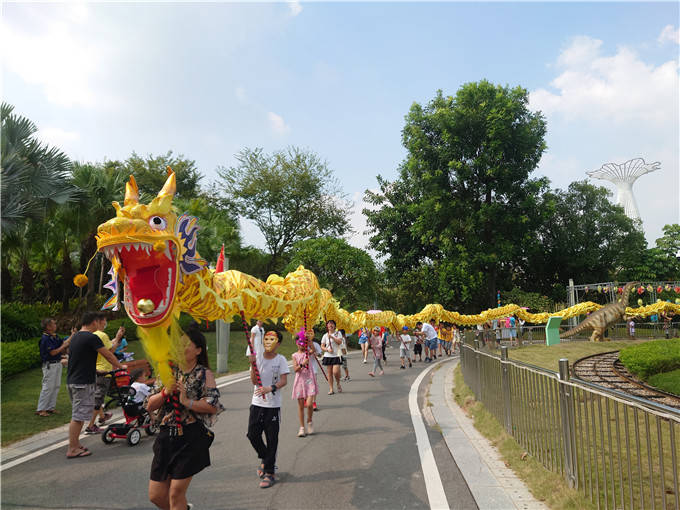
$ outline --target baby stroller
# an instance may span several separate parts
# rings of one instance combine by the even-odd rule
[[[109,444],[118,438],[127,438],[128,446],[136,446],[141,441],[141,430],[143,430],[150,436],[155,434],[158,430],[157,426],[150,415],[144,408],[141,402],[135,402],[134,398],[136,393],[135,389],[129,385],[130,381],[130,375],[126,372],[117,371],[114,375],[120,401],[122,405],[125,423],[111,424],[102,432],[102,440],[105,444]],[[118,386],[119,382],[124,382],[127,381],[127,384]]]

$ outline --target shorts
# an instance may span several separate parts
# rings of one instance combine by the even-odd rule
[[[94,395],[94,409],[99,409],[101,408],[108,393],[111,384],[112,378],[108,376],[97,374],[96,379]]]
[[[92,417],[94,409],[94,403],[95,383],[88,384],[67,384],[69,394],[72,404],[72,421],[81,422],[89,422]]]
[[[358,343],[361,345],[367,343],[368,340],[365,338],[363,339],[359,339]]]
[[[446,350],[450,350],[451,348],[451,342],[447,341],[441,341],[442,347]]]
[[[168,479],[182,479],[191,477],[210,465],[209,447],[214,437],[213,433],[200,422],[196,422],[182,426],[183,432],[182,436],[170,436],[170,427],[162,426],[153,446],[154,457],[151,465],[150,480],[162,482]]]
[[[402,347],[404,346],[400,346],[400,357],[403,358],[408,358],[410,350],[407,348]]]
[[[340,356],[331,356],[329,357],[323,357],[322,360],[322,365],[327,366],[337,365],[341,365],[342,361]]]
[[[436,349],[438,345],[438,339],[434,338],[436,339],[430,339],[425,341],[426,345],[426,347],[430,349],[431,350]]]
[[[413,351],[414,355],[418,354],[418,355],[422,354],[422,344],[416,344],[415,346],[414,344]]]

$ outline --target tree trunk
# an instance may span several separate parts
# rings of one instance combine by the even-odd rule
[[[85,272],[88,263],[96,252],[97,248],[96,241],[93,233],[90,233],[81,244],[80,263],[80,269],[81,273]],[[94,274],[95,276],[94,268],[96,264],[92,263],[87,271],[88,281],[86,299],[87,309],[90,310],[94,304],[94,291],[95,287],[94,282]]]
[[[74,275],[72,264],[68,250],[64,248],[63,252],[61,272],[62,270],[62,283],[63,287],[62,302],[62,312],[67,313],[70,309],[69,301],[74,289],[73,279]]]
[[[56,275],[53,267],[50,266],[46,268],[45,275],[45,284],[47,292],[46,299],[49,304],[57,300],[57,288]]]
[[[88,278],[86,304],[87,302],[87,310],[91,310],[94,308],[95,288],[95,281],[94,279],[96,267],[96,259],[94,259],[92,264],[90,265],[87,276]]]
[[[3,302],[11,301],[12,297],[12,277],[8,267],[5,265],[4,260],[6,260],[6,255],[3,261],[0,277],[1,285],[1,294]]]
[[[24,259],[22,262],[21,280],[22,286],[22,297],[23,301],[28,303],[34,301],[35,294],[34,291],[34,276],[27,259]]]

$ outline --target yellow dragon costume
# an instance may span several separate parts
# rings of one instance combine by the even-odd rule
[[[284,325],[291,332],[301,329],[306,314],[309,326],[323,319],[334,319],[340,328],[350,332],[362,327],[385,326],[398,330],[405,325],[413,327],[417,321],[438,320],[469,326],[512,315],[533,323],[544,323],[551,316],[573,317],[599,309],[601,305],[588,302],[554,313],[531,314],[515,304],[487,310],[475,315],[464,315],[444,309],[441,305],[431,304],[415,315],[406,316],[389,311],[374,313],[359,311],[350,313],[342,309],[328,290],[320,288],[316,276],[302,266],[285,276],[271,275],[265,283],[252,276],[233,270],[215,273],[197,253],[196,244],[199,227],[196,218],[185,214],[177,215],[171,203],[177,188],[175,174],[168,167],[168,177],[162,189],[148,205],[139,203],[139,191],[133,175],[126,184],[124,203],[112,202],[117,216],[98,226],[97,247],[112,263],[112,281],[106,286],[114,292],[106,307],[117,304],[119,279],[123,284],[125,308],[132,321],[138,326],[145,349],[155,363],[163,381],[169,381],[171,376],[167,361],[183,359],[180,330],[176,319],[180,312],[186,312],[198,320],[213,321],[219,319],[229,322],[243,311],[246,318],[258,317],[263,320],[283,318]],[[680,313],[680,305],[657,303],[649,306],[627,311],[629,315],[646,316],[666,310]],[[73,280],[81,287],[87,281],[81,274]]]

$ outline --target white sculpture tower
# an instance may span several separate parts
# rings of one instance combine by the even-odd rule
[[[648,164],[641,158],[634,158],[622,164],[607,163],[597,170],[586,172],[590,177],[607,180],[615,184],[617,188],[617,203],[623,207],[626,215],[633,219],[640,220],[639,212],[635,199],[632,188],[633,183],[642,175],[658,170],[660,166],[660,162],[656,162]]]

